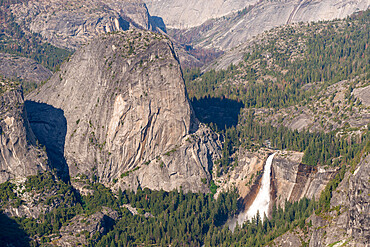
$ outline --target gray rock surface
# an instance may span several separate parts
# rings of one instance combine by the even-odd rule
[[[66,120],[65,128],[67,132],[58,135],[64,138],[64,143],[59,150],[58,156],[63,152],[71,177],[84,173],[90,177],[96,175],[100,181],[111,186],[120,179],[116,186],[129,186],[135,189],[135,185],[157,189],[171,190],[182,186],[184,190],[199,191],[208,191],[207,185],[201,182],[202,178],[210,178],[208,168],[212,166],[214,159],[220,156],[220,143],[214,141],[214,135],[204,127],[199,128],[187,98],[181,70],[171,42],[165,36],[145,31],[133,30],[121,33],[104,35],[96,39],[75,53],[69,61],[61,67],[61,71],[57,73],[39,90],[33,92],[28,98],[35,104],[51,107],[59,111]],[[48,111],[35,111],[29,113],[31,119],[43,119],[43,121],[34,121],[33,129],[40,140],[44,140],[47,150],[54,145],[55,131],[48,132],[55,124]],[[162,162],[154,162],[162,157]]]
[[[218,136],[210,131],[207,127],[201,125],[199,129],[194,133],[186,136],[171,150],[158,156],[154,160],[149,160],[136,171],[129,173],[128,176],[123,176],[115,186],[114,184],[114,189],[118,190],[119,186],[123,189],[132,189],[136,190],[137,186],[146,187],[154,190],[163,189],[168,191],[180,188],[185,191],[192,191],[209,192],[209,185],[203,180],[208,181],[212,178],[209,172],[213,165],[213,161],[220,158],[221,144],[218,140]]]
[[[299,237],[296,235],[289,232],[275,239],[274,242],[275,246],[284,247],[298,246],[302,246],[302,243]]]
[[[357,241],[364,243],[370,243],[370,185],[370,156],[368,156],[358,167],[355,171],[349,182],[349,219],[348,224],[349,230],[346,231],[353,236]]]
[[[30,82],[35,82],[33,83],[39,84],[44,81],[48,80],[52,76],[52,72],[36,62],[34,60],[4,53],[0,53],[0,74],[10,79],[15,78]]]
[[[151,22],[151,18],[145,5],[141,0],[126,0],[122,1],[112,0],[105,1],[81,0],[51,0],[39,0],[35,1],[27,1],[26,3],[11,5],[12,11],[16,18],[16,21],[27,28],[32,32],[41,34],[44,39],[55,46],[70,49],[75,49],[86,43],[99,34],[131,29],[132,27],[147,29],[155,28]]]
[[[263,0],[242,12],[232,14],[215,20],[211,20],[199,26],[188,29],[184,29],[179,36],[189,36],[194,45],[205,48],[217,48],[225,51],[244,43],[253,37],[267,30],[283,25],[292,23],[318,21],[323,20],[330,20],[338,18],[344,18],[357,11],[366,10],[370,4],[370,0],[343,0],[339,1],[327,0],[271,0],[273,1]],[[165,19],[164,14],[162,17]]]
[[[310,242],[310,246],[314,247],[319,246],[326,246],[335,243],[339,244],[335,246],[340,246],[345,243],[349,246],[368,246],[370,239],[370,232],[369,223],[370,219],[369,214],[369,186],[370,156],[368,156],[359,164],[354,172],[348,171],[336,190],[333,192],[330,204],[334,210],[331,210],[326,217],[326,218],[331,220],[325,224],[321,224],[319,225],[313,222],[312,233]],[[317,218],[322,218],[319,216],[314,216]]]
[[[277,204],[283,207],[285,200],[293,202],[298,201],[304,197],[309,198],[319,198],[321,193],[329,181],[334,178],[337,170],[331,169],[324,169],[320,167],[314,167],[302,164],[299,162],[282,157],[278,155],[274,158],[272,166],[274,176],[273,180],[274,186],[276,189],[276,200]]]
[[[355,97],[360,99],[362,104],[368,107],[370,106],[370,85],[368,86],[354,89],[354,91],[352,93]]]
[[[21,87],[14,83],[2,79],[0,82],[0,184],[11,179],[20,178],[32,175],[36,175],[38,172],[48,170],[47,159],[46,153],[37,144],[36,139],[30,127],[24,105],[24,101]]]
[[[180,0],[145,0],[146,3],[151,14],[162,18],[167,27],[172,28],[188,28],[200,25],[209,19],[221,17],[240,10],[250,5],[252,5],[258,2],[258,0],[192,0],[188,1]]]
[[[292,239],[299,239],[309,244],[310,247],[333,246],[354,246],[363,247],[368,246],[370,241],[369,214],[369,188],[370,156],[367,156],[358,164],[355,170],[351,170],[346,173],[342,181],[336,189],[332,193],[332,197],[330,203],[331,209],[327,212],[316,215],[315,213],[306,220],[306,224],[309,225],[307,232],[303,232],[298,228],[281,236],[273,241],[273,246],[290,246],[283,243],[290,243]]]
[[[90,239],[94,234],[99,233],[103,235],[107,233],[113,226],[115,222],[118,218],[118,213],[110,208],[105,207],[99,212],[97,212],[89,216],[78,215],[71,219],[68,225],[64,226],[60,229],[60,233],[61,237],[53,241],[54,244],[58,246],[70,246],[87,245],[87,239]]]
[[[57,178],[54,183],[48,185],[41,188],[29,187],[27,184],[27,178],[20,178],[11,181],[15,187],[13,191],[17,196],[18,198],[7,201],[2,201],[1,205],[4,213],[10,217],[25,217],[37,219],[41,215],[48,213],[61,206],[61,205],[65,206],[66,205],[71,206],[75,203],[74,198],[73,192],[70,190],[66,190],[60,189],[66,184],[61,184]],[[48,179],[47,175],[48,176],[52,176],[51,173],[45,173],[38,176],[45,176],[44,179]]]

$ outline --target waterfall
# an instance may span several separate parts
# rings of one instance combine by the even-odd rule
[[[245,221],[250,220],[259,212],[262,220],[265,214],[268,215],[269,205],[271,198],[270,192],[271,176],[271,167],[273,159],[276,153],[270,155],[267,160],[264,168],[264,172],[261,181],[261,186],[257,195],[251,206],[250,206],[246,212],[242,212],[234,218],[230,220],[229,224],[229,228],[234,231],[236,224],[242,225]]]

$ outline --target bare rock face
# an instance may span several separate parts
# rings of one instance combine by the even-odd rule
[[[317,199],[328,182],[333,179],[336,173],[336,170],[324,169],[320,167],[314,167],[302,164],[299,160],[293,159],[279,155],[274,158],[272,166],[273,174],[273,182],[275,190],[277,205],[284,206],[285,200],[293,202],[298,201],[304,197],[311,198],[315,197]]]
[[[296,235],[289,232],[275,239],[273,245],[274,243],[274,246],[284,247],[297,246],[302,246],[302,243],[299,237]]]
[[[307,232],[303,232],[298,227],[294,230],[283,235],[273,241],[273,246],[298,246],[300,242],[309,242],[309,247],[334,246],[356,246],[363,247],[367,246],[370,240],[369,217],[369,183],[370,161],[370,156],[367,156],[359,163],[353,172],[348,171],[339,185],[332,193],[330,204],[331,209],[327,212],[316,215],[315,213],[306,220],[306,224],[309,225]],[[298,244],[290,245],[293,241]]]
[[[365,86],[367,87],[358,88],[354,89],[353,93],[351,94],[355,96],[355,97],[360,99],[362,104],[368,107],[369,105],[370,107],[370,86]]]
[[[255,36],[267,30],[283,25],[292,23],[331,20],[338,18],[344,18],[357,11],[366,10],[370,4],[369,0],[345,0],[341,1],[325,0],[283,0],[274,0],[270,1],[264,0],[240,12],[231,14],[215,20],[210,20],[199,26],[188,29],[183,31],[180,36],[189,36],[192,40],[192,44],[205,48],[215,48],[226,51],[238,46]],[[155,15],[156,11],[152,10],[151,6],[148,2],[149,10]],[[162,17],[166,20],[164,13]],[[172,14],[172,11],[167,12]]]
[[[358,167],[355,171],[349,182],[349,219],[348,223],[349,229],[347,232],[353,236],[357,241],[364,243],[370,243],[370,218],[369,214],[370,210],[370,188],[369,184],[370,164],[370,155],[364,161],[360,163]]]
[[[21,57],[4,53],[0,53],[0,74],[8,78],[15,78],[38,84],[50,78],[52,74],[52,72],[32,59]]]
[[[101,212],[97,212],[89,216],[83,216],[79,215],[72,218],[69,224],[61,228],[60,233],[61,237],[52,241],[58,246],[77,246],[82,244],[87,246],[87,238],[91,238],[94,234],[99,233],[103,235],[107,233],[113,226],[115,221],[118,217],[118,213],[112,209],[104,207]]]
[[[149,160],[135,170],[135,169],[128,173],[124,173],[119,181],[113,188],[117,189],[120,187],[123,189],[135,189],[140,185],[142,188],[172,190],[180,188],[185,191],[192,191],[209,192],[207,183],[211,178],[209,171],[212,169],[213,161],[220,158],[220,150],[221,144],[218,140],[218,136],[211,132],[206,126],[201,126],[195,133],[186,135],[174,148],[158,156],[154,160]]]
[[[30,127],[24,105],[22,90],[20,86],[8,81],[2,80],[0,83],[0,184],[11,179],[20,178],[32,175],[36,175],[38,172],[48,170],[46,153],[36,144],[36,139]]]
[[[64,145],[60,146],[56,155],[64,156],[69,169],[69,174],[73,177],[83,173],[91,177],[97,176],[100,182],[111,185],[121,179],[123,185],[135,188],[135,184],[154,189],[162,189],[170,190],[181,186],[185,189],[193,191],[207,191],[207,184],[201,183],[201,179],[210,177],[208,170],[212,165],[212,159],[219,157],[220,147],[208,129],[199,129],[186,95],[185,87],[180,67],[171,42],[161,35],[145,31],[132,30],[121,33],[104,35],[96,39],[75,53],[69,61],[61,67],[61,71],[57,73],[38,91],[32,93],[29,97],[33,106],[30,119],[44,119],[44,121],[31,121],[31,125],[39,139],[45,140],[46,149],[56,144],[53,140],[56,131],[50,131],[56,123],[45,110],[37,111],[38,105],[49,106],[59,110],[66,120],[66,133],[61,135]],[[162,162],[154,162],[162,157]]]
[[[237,155],[237,165],[229,172],[224,174],[218,179],[214,182],[220,187],[215,195],[217,197],[219,193],[223,191],[230,191],[236,187],[240,196],[244,200],[245,204],[253,202],[254,198],[260,187],[259,183],[264,166],[269,154],[273,153],[273,150],[267,149],[259,149],[258,152],[254,152],[246,150],[243,148],[239,148]]]
[[[58,47],[71,49],[75,49],[86,43],[94,37],[100,34],[104,33],[127,30],[133,27],[147,29],[154,28],[151,23],[151,19],[145,4],[139,0],[126,0],[122,1],[110,0],[106,1],[80,0],[67,0],[37,0],[11,6],[13,14],[15,15],[17,22],[25,26],[31,31],[35,33],[39,33],[46,41]]]
[[[252,5],[258,2],[257,0],[192,0],[188,1],[180,0],[145,0],[146,3],[151,14],[155,16],[162,17],[165,24],[170,28],[188,28],[200,25],[201,24],[210,19],[224,16],[242,9],[247,6]]]
[[[339,246],[345,243],[349,246],[367,246],[370,240],[369,217],[369,182],[370,160],[370,156],[367,156],[363,161],[358,164],[356,169],[354,172],[348,171],[345,175],[342,181],[337,188],[332,194],[332,198],[330,202],[331,210],[323,216],[328,220],[324,220],[321,216],[314,215],[309,218],[315,218],[320,221],[312,221],[313,225],[311,228],[310,246],[314,247],[330,245],[337,242]],[[320,222],[324,221],[324,223],[319,224]]]

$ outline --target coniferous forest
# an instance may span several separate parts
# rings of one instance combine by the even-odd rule
[[[234,232],[230,231],[225,223],[228,217],[236,213],[238,209],[238,195],[236,191],[230,191],[220,194],[216,200],[212,194],[200,194],[177,192],[153,191],[139,188],[136,193],[128,191],[119,191],[116,195],[99,183],[92,183],[93,194],[80,197],[70,186],[61,181],[56,181],[52,174],[48,173],[42,175],[31,177],[26,181],[26,190],[31,189],[44,194],[51,190],[58,190],[59,196],[51,198],[49,203],[56,201],[62,201],[58,208],[36,219],[24,218],[15,218],[15,222],[11,223],[13,227],[18,227],[24,231],[23,236],[20,231],[9,232],[9,228],[2,228],[0,242],[6,238],[15,237],[20,241],[27,242],[27,235],[37,237],[41,243],[46,243],[59,233],[60,228],[77,215],[89,216],[107,207],[117,211],[119,215],[119,220],[106,235],[101,236],[99,232],[88,238],[90,246],[134,246],[142,244],[146,245],[173,246],[236,246],[255,245],[259,246],[267,243],[279,235],[296,226],[305,227],[304,221],[319,205],[312,200],[304,199],[298,202],[292,203],[287,202],[284,209],[274,207],[271,218],[262,221],[263,216],[257,215],[255,219],[241,227],[237,227]],[[11,203],[23,203],[17,201],[17,196],[10,192],[11,183],[1,184],[1,196],[2,204],[7,203],[7,198],[11,198]],[[134,216],[124,205],[129,204],[139,210],[140,214]],[[144,213],[150,213],[149,217],[145,218]],[[36,244],[31,240],[30,246]]]
[[[84,236],[86,242],[78,245],[119,247],[128,246],[265,246],[286,232],[300,231],[307,233],[312,224],[308,218],[313,214],[320,215],[337,210],[330,207],[330,200],[347,172],[354,173],[354,168],[370,151],[370,125],[365,129],[355,129],[348,126],[329,131],[295,130],[281,124],[277,125],[267,121],[259,121],[257,110],[264,108],[273,112],[283,108],[308,105],[319,100],[319,93],[342,80],[354,81],[346,98],[349,104],[361,106],[350,94],[357,85],[368,86],[370,79],[370,11],[368,10],[342,20],[327,21],[289,25],[275,29],[246,52],[239,64],[231,64],[227,69],[202,71],[199,67],[182,71],[188,96],[198,119],[209,126],[222,141],[221,157],[212,168],[210,182],[204,181],[210,189],[210,193],[194,193],[175,190],[169,192],[162,190],[157,191],[139,187],[136,192],[129,190],[114,191],[100,183],[95,178],[89,179],[82,175],[72,181],[64,181],[58,178],[55,170],[28,177],[23,187],[11,182],[0,183],[0,207],[16,207],[27,204],[20,195],[32,193],[47,210],[34,218],[20,217],[7,217],[4,212],[0,211],[0,246],[4,246],[12,240],[14,246],[51,246],[68,224],[93,224],[88,220],[108,208],[114,211],[114,224],[106,218],[104,230],[97,230],[92,234],[82,230],[77,236]],[[311,167],[323,167],[336,169],[335,176],[326,186],[319,198],[303,198],[295,202],[285,201],[284,207],[273,205],[270,218],[259,214],[251,220],[231,231],[226,221],[240,212],[243,203],[236,188],[225,191],[217,191],[215,180],[228,175],[237,165],[237,154],[241,149],[256,152],[262,148],[303,152],[302,163]],[[14,1],[1,1],[0,13],[1,22],[0,51],[31,58],[55,72],[60,65],[72,52],[45,43],[37,34],[26,33],[20,28],[7,8]],[[81,193],[72,186],[72,182],[86,184],[90,193]],[[75,223],[76,216],[82,217]],[[303,241],[303,247],[310,244]],[[96,225],[102,226],[103,220]]]

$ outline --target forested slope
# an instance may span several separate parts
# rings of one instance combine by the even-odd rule
[[[193,104],[198,117],[215,128],[224,131],[226,140],[224,144],[223,157],[220,161],[220,172],[225,171],[233,161],[232,155],[237,151],[240,145],[249,149],[258,149],[267,139],[273,148],[294,150],[304,152],[303,162],[312,165],[332,165],[337,166],[354,158],[356,154],[369,141],[368,124],[370,119],[369,108],[354,92],[369,90],[370,67],[369,63],[370,51],[368,47],[370,10],[344,20],[285,26],[271,31],[261,36],[244,56],[244,61],[237,65],[231,64],[227,70],[213,70],[202,73],[198,68],[184,73],[189,97],[193,99]],[[220,106],[227,116],[231,109],[236,109],[230,102],[241,102],[243,107],[236,126],[231,128],[217,117],[222,109],[215,113],[210,106],[218,98],[224,99]],[[292,126],[300,124],[298,119],[293,117],[303,115],[313,119],[302,119],[304,125],[300,128]]]
[[[27,0],[24,1],[20,0],[1,0],[0,5],[0,52],[15,54],[33,59],[51,70],[53,70],[67,57],[71,54],[70,52],[53,46],[43,41],[40,35],[32,33],[24,27],[22,27],[16,22],[15,18],[10,9],[10,5],[18,3],[27,2]]]
[[[361,220],[366,210],[366,185],[370,146],[368,107],[366,98],[370,77],[368,41],[370,10],[347,19],[281,27],[265,34],[253,45],[240,64],[230,66],[227,70],[202,72],[198,70],[187,71],[184,75],[188,93],[197,117],[215,130],[223,140],[222,156],[209,171],[211,179],[196,177],[201,184],[210,188],[211,193],[185,193],[182,187],[175,191],[151,190],[138,186],[136,191],[108,188],[100,182],[95,174],[89,177],[81,171],[69,180],[62,181],[53,170],[23,179],[0,184],[0,245],[20,246],[77,245],[94,246],[261,246],[276,244],[287,239],[287,234],[296,234],[295,245],[316,244],[316,236],[325,237],[328,245],[335,246],[331,238],[324,236],[325,223],[342,215],[354,215]],[[268,218],[260,214],[232,232],[225,223],[242,209],[243,203],[236,189],[217,192],[220,177],[230,179],[231,171],[237,167],[238,157],[245,150],[257,156],[260,152],[270,153],[279,150],[301,151],[303,164],[316,170],[331,168],[335,171],[334,179],[329,182],[320,197],[286,202],[284,208],[274,205]],[[5,27],[3,49],[24,56],[31,56],[39,44],[37,40],[29,46],[11,28]],[[142,164],[143,168],[155,161],[157,171],[165,165],[160,159],[172,160],[177,147]],[[296,115],[313,113],[314,122],[303,127],[295,127],[290,123],[299,121],[289,118]],[[358,230],[347,234],[345,240],[356,242],[362,226],[355,220],[351,220],[352,228]],[[119,71],[123,68],[110,61],[102,55],[107,74],[115,69]],[[127,40],[127,57],[134,56],[135,48],[126,36],[119,41]],[[147,50],[143,35],[135,33],[136,45]],[[112,185],[139,170],[126,170],[120,177],[113,178]],[[67,78],[63,68],[54,79],[56,83],[60,83]],[[142,60],[137,62],[138,67],[127,69],[130,73],[149,65]],[[190,134],[184,143],[196,145],[197,135]],[[339,199],[349,197],[348,206],[341,208]],[[120,45],[111,46],[101,40],[104,48],[115,50]],[[138,100],[149,96],[146,90],[140,92]],[[157,56],[158,63],[165,63],[171,60]],[[103,98],[92,98],[95,108]],[[54,67],[53,62],[39,58],[46,65]],[[254,176],[258,185],[257,177],[261,175],[262,170],[258,170]],[[77,116],[71,123],[81,124]],[[89,128],[93,128],[91,121],[85,120]],[[249,185],[253,181],[245,179],[243,183]],[[181,82],[181,71],[178,66],[178,74]],[[152,71],[140,74],[154,75]],[[361,210],[356,209],[356,203],[361,206]],[[113,154],[107,151],[107,158]],[[361,184],[361,191],[355,189]],[[103,124],[98,129],[106,129]],[[176,67],[171,63],[168,68]],[[86,85],[91,85],[89,78]],[[114,94],[107,94],[111,99]],[[351,187],[347,192],[344,187]],[[67,136],[72,137],[76,131]]]
[[[243,102],[247,108],[271,107],[275,108],[307,103],[315,93],[324,90],[329,86],[342,80],[349,80],[357,78],[357,83],[369,81],[369,59],[370,51],[368,47],[369,33],[370,12],[369,10],[352,17],[342,20],[284,26],[270,31],[260,36],[260,40],[251,47],[249,52],[244,55],[244,61],[236,65],[230,65],[228,69],[217,71],[212,70],[201,74],[199,70],[193,70],[185,77],[190,98],[223,97]]]

